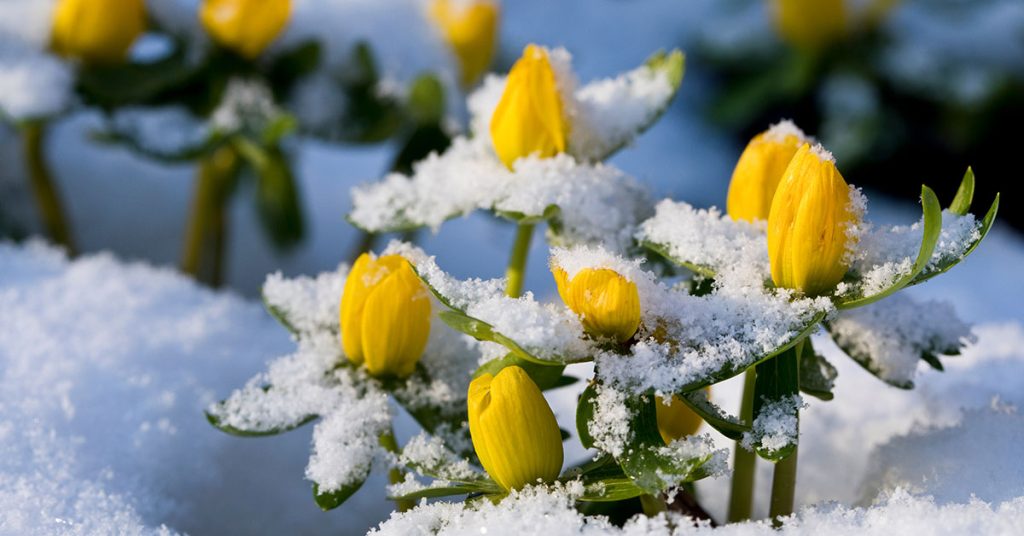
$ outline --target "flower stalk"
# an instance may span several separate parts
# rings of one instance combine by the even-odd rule
[[[62,201],[44,154],[44,146],[46,138],[46,124],[41,121],[33,121],[25,123],[21,130],[23,141],[23,149],[32,192],[46,233],[51,240],[65,249],[69,255],[74,256],[77,252],[74,244]]]
[[[731,490],[728,514],[728,522],[738,522],[750,519],[752,514],[756,467],[756,457],[755,453],[742,447],[737,440],[734,455],[734,471]],[[740,419],[746,423],[752,423],[756,374],[755,368],[751,367],[745,372],[740,414]]]
[[[507,280],[506,293],[509,297],[517,298],[521,296],[524,284],[525,272],[529,249],[535,224],[520,224],[518,227],[506,273]]]
[[[782,525],[780,518],[791,515],[794,510],[796,482],[797,478],[797,464],[799,447],[797,444],[789,456],[777,462],[774,469],[769,511],[773,526],[778,527]],[[795,370],[797,386],[799,384],[799,373],[800,357],[805,346],[805,339],[799,341],[790,351],[795,354]],[[797,414],[797,435],[799,432],[799,408]],[[784,357],[780,356],[775,359]]]
[[[190,217],[187,226],[184,249],[181,265],[182,271],[213,287],[219,287],[223,280],[224,262],[228,229],[227,220],[227,206],[240,165],[240,158],[235,148],[228,143],[207,155],[200,161],[197,173]]]
[[[379,443],[387,451],[397,455],[401,452],[394,434],[393,427],[391,427],[379,437]],[[393,485],[398,484],[404,481],[404,471],[397,466],[390,469],[388,475],[389,483]],[[404,499],[395,499],[394,501],[399,512],[405,512],[410,510],[415,507],[415,501]]]

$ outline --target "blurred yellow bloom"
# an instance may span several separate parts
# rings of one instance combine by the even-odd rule
[[[792,46],[806,50],[817,50],[842,39],[846,35],[848,14],[844,0],[771,0],[775,26],[779,35]]]
[[[205,0],[200,11],[200,19],[207,32],[216,42],[248,59],[253,59],[260,55],[278,36],[288,23],[291,14],[292,0]]]
[[[498,26],[499,12],[498,6],[490,0],[433,0],[430,12],[432,17],[460,62],[461,72],[461,84],[465,87],[472,86],[486,71],[490,64],[494,51]]]
[[[662,397],[656,397],[656,418],[659,432],[664,442],[668,444],[677,439],[694,434],[698,431],[703,421],[700,417],[674,394],[670,405],[665,405]]]
[[[471,382],[468,392],[468,414],[471,437],[474,448],[485,470],[505,490],[517,489],[540,480],[546,482],[556,479],[560,472],[563,460],[563,447],[560,431],[553,413],[539,389],[523,369],[515,365],[503,369],[495,376],[485,373]]]
[[[492,142],[499,159],[511,169],[513,162],[520,158],[535,154],[543,159],[566,151],[569,125],[565,119],[554,72],[545,49],[531,44],[526,47],[522,56],[510,70],[504,91],[492,117],[490,127]]]
[[[767,219],[778,183],[796,151],[806,140],[800,131],[796,129],[792,132],[776,133],[771,130],[757,135],[749,143],[741,155],[733,172],[727,198],[727,211],[733,220],[757,221]]]
[[[814,148],[805,143],[797,152],[785,172],[774,197],[768,221],[768,247],[772,278],[776,286],[800,290],[809,295],[823,294],[833,289],[848,269],[844,257],[851,239],[846,232],[858,217],[850,205],[850,189],[837,169],[831,157],[820,145]]]
[[[57,53],[65,56],[79,58],[90,63],[114,63],[122,61],[138,36],[145,32],[146,26],[145,0],[60,0],[54,12],[51,41],[52,47]]]
[[[612,338],[619,342],[627,342],[636,332],[640,323],[640,299],[636,284],[610,269],[592,269],[588,268],[581,270],[570,280],[564,270],[557,266],[550,267],[556,282],[559,294],[566,305],[581,317],[585,330],[593,336]]]
[[[346,281],[340,307],[340,323],[343,349],[352,362],[364,365],[372,375],[406,377],[412,373],[426,346],[430,330],[431,307],[427,289],[413,271],[407,260],[397,255],[387,255],[376,259],[364,252],[355,262]]]

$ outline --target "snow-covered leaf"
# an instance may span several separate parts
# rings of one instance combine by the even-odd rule
[[[802,406],[799,394],[799,363],[801,351],[801,343],[772,359],[758,365],[754,393],[753,422],[750,432],[744,434],[742,444],[744,448],[751,448],[761,457],[774,462],[780,461],[792,454],[798,442],[799,420],[799,411]]]
[[[709,400],[706,390],[696,390],[678,396],[687,406],[710,426],[730,439],[739,440],[745,432],[750,432],[750,423],[744,423],[737,417],[730,415]]]
[[[368,470],[365,475],[352,483],[348,484],[337,490],[329,492],[321,493],[318,484],[313,483],[313,492],[314,500],[319,507],[326,512],[340,506],[361,488],[369,474]]]
[[[834,399],[833,391],[834,381],[838,374],[837,369],[822,356],[813,349],[810,338],[804,340],[804,345],[800,360],[800,391],[804,393],[826,401]]]

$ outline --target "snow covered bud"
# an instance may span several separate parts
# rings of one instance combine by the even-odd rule
[[[522,56],[513,66],[509,73],[504,91],[491,119],[490,130],[493,145],[500,160],[510,169],[517,159],[531,155],[547,158],[566,151],[567,143],[567,134],[569,126],[564,116],[554,71],[549,60],[548,53],[544,48],[531,44],[526,47]]]
[[[727,198],[727,211],[733,220],[743,220],[751,222],[758,220],[767,220],[772,201],[778,184],[791,159],[801,145],[807,142],[806,136],[792,122],[784,121],[753,138],[742,153],[733,172]]]
[[[830,44],[843,38],[846,32],[847,22],[846,0],[771,0],[775,27],[781,38],[794,47],[810,51],[819,50]]]
[[[460,63],[461,73],[461,84],[467,88],[477,81],[490,65],[494,51],[498,25],[499,11],[498,6],[490,0],[434,0],[431,5],[430,14]]]
[[[91,63],[115,63],[123,61],[128,51],[138,36],[146,30],[145,0],[60,0],[54,11],[51,40],[53,50],[64,56],[78,58]]]
[[[767,239],[772,278],[776,286],[797,289],[809,295],[823,294],[833,289],[843,277],[848,267],[844,257],[852,239],[848,231],[858,217],[851,205],[850,189],[837,169],[831,155],[819,145],[812,147],[805,143],[798,151],[787,168],[775,194],[768,221]]]
[[[523,369],[515,365],[503,369],[495,376],[485,373],[471,382],[468,392],[468,416],[472,443],[481,463],[493,480],[506,490],[518,489],[538,481],[549,482],[558,477],[563,461],[563,445],[556,419],[540,390]]]
[[[364,365],[372,375],[406,377],[412,373],[426,346],[430,330],[431,307],[427,289],[413,271],[408,261],[399,255],[388,255],[376,258],[364,252],[355,262],[346,281],[340,307],[340,324],[343,348],[350,361]]]
[[[656,418],[659,432],[664,442],[668,444],[677,439],[696,434],[703,420],[674,394],[670,405],[666,405],[662,397],[656,397]]]
[[[636,332],[640,323],[640,300],[636,284],[612,270],[604,268],[598,269],[584,268],[570,280],[567,274],[560,266],[552,266],[551,269],[556,282],[559,294],[566,305],[581,317],[585,330],[593,336],[613,339],[619,342],[627,342]]]
[[[220,45],[235,52],[248,59],[255,59],[276,39],[288,23],[291,14],[292,0],[205,0],[200,11],[200,19],[207,33]]]

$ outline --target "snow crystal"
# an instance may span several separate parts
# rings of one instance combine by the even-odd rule
[[[810,137],[791,120],[786,119],[778,122],[770,126],[764,134],[764,139],[768,141],[779,143],[783,143],[789,137],[795,137],[800,143],[809,142],[813,142],[813,138]]]
[[[947,302],[929,301],[923,303],[915,301],[903,294],[898,294],[864,307],[841,311],[829,324],[829,330],[838,345],[884,380],[899,384],[911,384],[924,353],[936,355],[957,353],[964,343],[977,341],[969,326],[958,318],[952,305]]]
[[[391,421],[387,394],[372,391],[359,398],[347,398],[342,405],[337,406],[317,424],[313,434],[313,451],[306,469],[306,478],[318,484],[320,493],[336,491],[361,480],[370,472],[371,464],[380,451],[379,437],[390,429]],[[338,376],[345,374],[339,371]]]
[[[727,474],[729,470],[728,463],[728,455],[726,450],[716,449],[714,442],[708,434],[692,435],[677,438],[669,444],[657,449],[658,455],[673,460],[689,460],[709,458],[701,467],[702,472],[710,477],[718,477]],[[659,477],[673,486],[681,484],[687,475],[675,475],[659,472]]]
[[[280,272],[269,275],[264,283],[262,292],[265,303],[285,319],[294,330],[303,333],[338,331],[340,299],[348,272],[348,265],[340,265],[336,271],[322,273],[315,277],[301,276],[294,278],[284,278]]]
[[[822,162],[826,162],[830,163],[835,164],[835,159],[831,152],[826,149],[822,144],[816,142],[811,148],[811,153],[818,157]]]
[[[771,453],[777,452],[789,446],[797,444],[799,432],[799,420],[797,414],[800,409],[806,407],[800,395],[793,395],[775,400],[766,402],[753,422],[751,431],[744,433],[741,443],[743,447],[749,450],[757,449]]]
[[[1024,497],[993,505],[974,499],[964,503],[941,506],[929,497],[917,497],[904,490],[898,491],[871,508],[854,508],[837,505],[828,505],[804,508],[786,521],[781,529],[774,529],[768,521],[747,522],[712,528],[707,522],[696,522],[672,511],[652,517],[637,515],[618,528],[603,516],[583,516],[573,505],[573,495],[565,491],[540,488],[527,488],[513,493],[497,504],[486,501],[467,503],[423,503],[409,512],[395,513],[370,534],[381,536],[399,535],[406,536],[432,535],[445,536],[516,536],[528,534],[599,536],[604,535],[637,536],[668,536],[720,534],[724,536],[788,536],[830,534],[841,536],[882,536],[908,532],[947,536],[970,534],[1014,535],[1024,521]]]
[[[540,217],[552,206],[559,207],[558,219],[561,224],[561,237],[568,242],[606,242],[620,248],[628,246],[635,224],[648,215],[648,196],[637,181],[614,167],[600,164],[593,166],[579,164],[567,154],[545,159],[533,157],[519,160],[511,172],[498,160],[490,147],[458,137],[443,155],[432,155],[415,165],[413,177],[390,173],[382,182],[357,187],[352,190],[353,209],[349,218],[364,229],[374,231],[423,225],[430,226],[436,231],[446,220],[478,209],[503,211],[529,217]]]
[[[696,270],[707,271],[721,284],[753,286],[762,286],[765,281],[770,279],[770,268],[767,250],[766,223],[759,222],[734,221],[717,208],[697,209],[686,203],[666,199],[658,203],[653,217],[643,222],[637,234],[637,239],[665,249],[667,254],[674,259],[694,265]]]
[[[56,56],[24,44],[6,40],[0,33],[0,118],[6,117],[18,121],[49,117],[60,113],[71,107],[74,76],[71,67]],[[0,20],[4,20],[4,15],[0,12]]]
[[[919,252],[923,228],[923,220],[908,226],[867,226],[859,235],[858,251],[853,260],[852,270],[859,274],[862,295],[869,296],[877,293],[892,285],[895,281],[909,273]],[[980,239],[980,225],[972,214],[961,216],[947,210],[942,212],[942,227],[939,238],[930,260],[923,273],[925,275],[961,258],[972,244]]]
[[[625,393],[612,387],[595,384],[594,412],[591,420],[588,424],[588,430],[597,448],[617,458],[624,453],[627,443],[632,439],[631,421],[632,413],[626,404]]]

